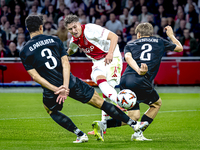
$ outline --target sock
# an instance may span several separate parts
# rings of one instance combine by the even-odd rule
[[[102,110],[102,114],[101,121],[105,121],[109,119],[111,117],[109,115]]]
[[[110,119],[110,117],[107,113],[102,110],[102,114],[101,121],[105,121],[109,119]],[[103,94],[103,98],[105,102],[106,101],[112,103],[112,101]]]
[[[109,119],[108,121],[107,119],[107,128],[116,127],[120,127],[122,123],[120,120],[113,119]]]
[[[141,122],[147,121],[149,124],[150,125],[152,123],[153,119],[144,114],[141,119]],[[141,131],[145,131],[147,128],[146,126],[146,128]]]
[[[84,133],[76,127],[76,126],[72,121],[70,118],[58,111],[55,111],[50,114],[50,115],[53,120],[61,126],[71,132],[76,134],[78,136],[82,136]]]
[[[122,111],[114,105],[105,101],[104,102],[101,108],[103,110],[109,115],[113,118],[119,120],[128,124],[129,125],[133,125],[137,123],[137,122],[133,120],[129,117]]]
[[[117,100],[117,93],[115,89],[111,86],[109,85],[106,79],[99,79],[98,81],[97,79],[97,84],[104,95],[114,102],[114,103],[118,103],[116,102]]]

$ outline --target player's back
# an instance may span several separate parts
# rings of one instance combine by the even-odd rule
[[[155,77],[158,71],[160,65],[161,59],[165,51],[170,50],[175,50],[173,49],[177,46],[174,44],[169,42],[169,41],[159,38],[151,36],[152,37],[145,37],[138,39],[135,41],[129,44],[125,47],[125,53],[127,52],[131,52],[133,58],[137,63],[140,67],[141,63],[146,63],[148,67],[148,70],[147,75],[148,75],[150,80],[152,81]],[[128,64],[127,67],[124,73],[124,75],[128,73],[136,73]]]
[[[27,42],[27,43],[22,50],[20,54],[23,63],[26,70],[35,69],[39,73],[41,77],[45,78],[47,81],[56,86],[58,86],[62,85],[63,76],[62,75],[62,70],[61,57],[65,55],[66,54],[64,50],[63,54],[61,50],[63,47],[61,41],[57,38],[51,36],[43,35],[37,35]],[[46,89],[45,89],[45,90],[49,91]]]

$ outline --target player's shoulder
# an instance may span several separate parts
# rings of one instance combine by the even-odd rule
[[[89,28],[98,27],[102,27],[96,24],[90,23],[87,24],[85,24],[85,27]]]
[[[90,23],[86,24],[85,27],[84,34],[87,39],[92,39],[97,36],[102,34],[102,32],[104,28],[98,25]]]
[[[85,25],[85,31],[83,32],[91,32],[98,31],[104,27],[102,27],[100,26],[95,24],[89,23]]]

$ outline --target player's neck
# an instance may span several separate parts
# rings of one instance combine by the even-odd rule
[[[151,36],[140,36],[140,38],[149,37]]]
[[[38,32],[34,32],[30,34],[30,38],[32,39],[34,37],[38,35],[43,34],[43,32],[41,31],[36,31]]]

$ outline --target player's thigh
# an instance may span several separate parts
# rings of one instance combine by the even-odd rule
[[[158,100],[149,105],[150,107],[159,108],[161,107],[162,103],[162,101],[160,97]]]
[[[57,96],[59,95],[50,94],[52,95],[44,96],[43,97],[43,101],[44,107],[46,110],[48,114],[49,112],[49,114],[53,111],[57,111],[57,110],[61,111],[63,107],[63,103],[60,104],[56,102]]]
[[[83,103],[86,103],[91,100],[94,94],[94,90],[95,92],[94,88],[89,85],[78,78],[76,76],[76,81],[74,86],[70,89],[69,97],[70,97]]]
[[[157,92],[154,88],[150,91],[146,91],[146,94],[143,101],[142,102],[150,106],[150,107],[153,106],[157,107],[161,106],[161,102],[162,103],[158,93]]]
[[[115,81],[116,83],[114,84],[118,85],[120,81],[122,68],[122,60],[118,57],[114,57],[112,62],[108,65],[106,65],[106,78],[108,82],[112,81],[111,82]]]
[[[95,83],[97,83],[98,77],[102,79],[106,79],[106,68],[103,61],[101,60],[100,60],[96,62],[95,61],[92,67],[91,78]]]
[[[93,96],[88,103],[89,104],[97,108],[101,108],[104,102],[104,101],[99,95],[96,91],[95,91]]]
[[[117,57],[117,58],[114,57],[112,62],[108,65],[105,66],[104,59],[100,60],[96,62],[94,62],[94,64],[92,68],[92,71],[91,76],[92,80],[96,83],[96,82],[98,78],[105,79],[109,82],[110,81],[112,81],[111,86],[113,86],[114,84],[114,86],[119,84],[120,80],[122,67],[122,63],[121,59]],[[115,82],[117,83],[114,83]]]

